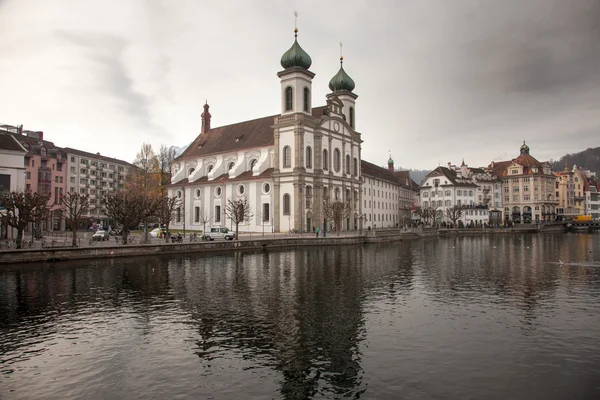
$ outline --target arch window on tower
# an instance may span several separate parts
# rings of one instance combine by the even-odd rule
[[[290,195],[286,193],[283,197],[283,214],[286,215],[290,215],[290,208],[291,210],[290,203]]]
[[[356,156],[353,160],[353,174],[354,176],[358,176],[358,162]]]
[[[287,168],[291,167],[291,149],[289,146],[285,146],[283,149],[283,167],[286,168]]]
[[[341,156],[340,151],[337,147],[334,151],[334,161],[333,159],[334,168],[335,172],[339,172],[341,167]]]
[[[345,160],[345,169],[347,174],[350,174],[350,155],[346,155]]]
[[[303,101],[303,106],[304,112],[309,112],[310,105],[309,98],[310,98],[309,94],[309,89],[306,87],[305,86],[303,96],[304,94]]]
[[[285,111],[292,111],[293,109],[293,88],[288,86],[285,90]]]
[[[312,148],[309,146],[307,146],[306,149],[306,168],[312,168]]]
[[[354,128],[354,109],[355,108],[351,107],[349,109],[349,123],[352,128]]]
[[[322,163],[322,167],[324,171],[327,171],[328,169],[328,153],[327,149],[324,149],[323,152]]]

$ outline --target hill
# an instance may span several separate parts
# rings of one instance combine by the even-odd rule
[[[596,173],[597,176],[600,176],[600,147],[596,148],[589,148],[584,151],[578,153],[568,154],[562,157],[557,161],[551,160],[552,168],[555,171],[563,171],[567,163],[570,169],[575,165]]]

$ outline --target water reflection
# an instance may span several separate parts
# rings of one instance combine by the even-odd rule
[[[447,378],[458,397],[466,395],[473,369],[501,368],[489,362],[489,354],[527,352],[531,341],[541,334],[556,347],[558,339],[578,338],[587,352],[572,343],[561,350],[588,364],[586,368],[574,368],[570,381],[584,395],[596,389],[587,378],[600,370],[599,358],[585,355],[600,348],[593,335],[600,334],[598,296],[600,292],[600,246],[597,235],[503,235],[484,237],[454,237],[360,247],[301,248],[287,251],[100,260],[64,264],[24,266],[0,272],[0,383],[11,390],[12,398],[38,398],[50,392],[55,397],[115,398],[144,393],[149,399],[213,395],[219,398],[260,398],[276,396],[287,399],[326,398],[398,398],[401,385],[414,399],[448,395]],[[477,397],[498,398],[515,396],[513,392],[480,386]],[[449,356],[456,367],[432,381],[424,376],[442,367]],[[564,267],[555,262],[558,258],[575,264]],[[447,353],[449,344],[465,352]],[[511,363],[496,354],[497,362]],[[553,360],[551,351],[542,358]],[[520,369],[530,366],[523,360]]]

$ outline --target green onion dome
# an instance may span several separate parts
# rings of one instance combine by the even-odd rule
[[[347,74],[343,68],[343,57],[340,57],[340,69],[336,75],[330,80],[329,85],[330,90],[334,91],[345,90],[352,91],[355,87],[355,82]]]
[[[300,46],[297,41],[297,32],[298,32],[297,28],[294,30],[295,34],[295,39],[293,44],[291,48],[286,52],[284,54],[281,59],[281,64],[283,68],[301,67],[305,69],[309,69],[312,63],[311,57]]]
[[[526,144],[524,140],[523,144],[520,149],[520,154],[523,155],[529,154],[530,149],[529,148]]]

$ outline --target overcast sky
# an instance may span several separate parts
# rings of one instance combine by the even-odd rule
[[[363,137],[363,158],[380,166],[386,163],[390,151],[398,167],[431,169],[441,164],[466,162],[474,167],[516,157],[522,141],[526,140],[534,157],[545,160],[600,145],[600,0],[490,0],[320,1],[81,0],[0,0],[0,124],[23,125],[25,129],[41,130],[59,146],[69,146],[131,161],[143,142],[181,146],[190,143],[200,131],[202,106],[208,99],[214,127],[278,113],[280,105],[279,83],[280,57],[293,44],[294,10],[298,11],[299,43],[313,58],[313,105],[324,105],[329,81],[339,68],[339,41],[344,43],[344,68],[357,84],[356,124]]]

